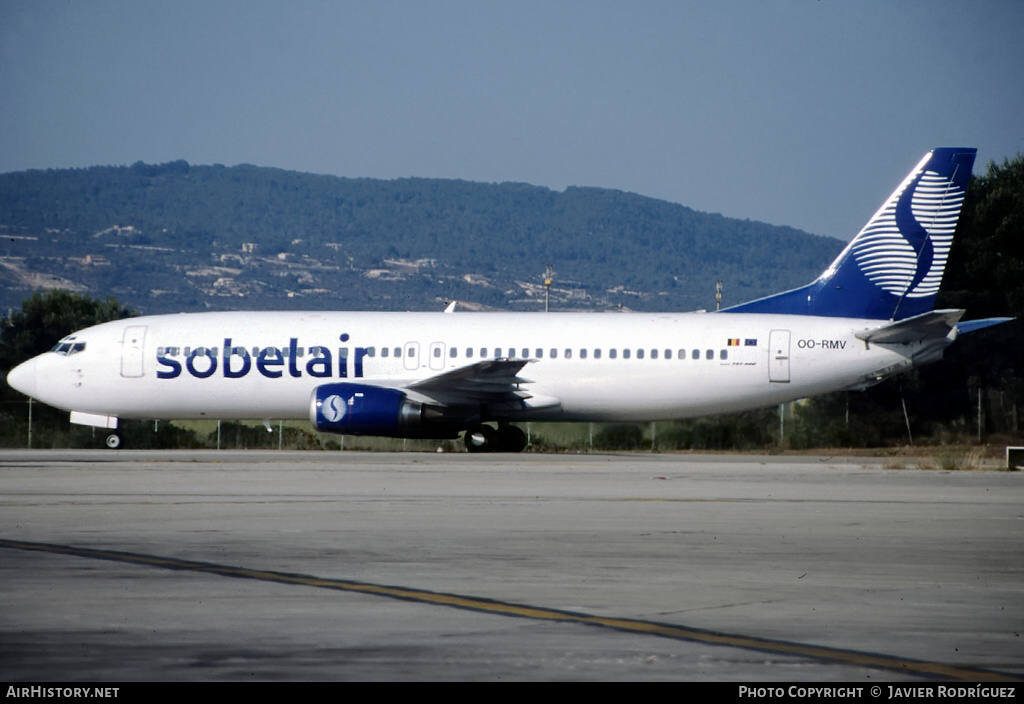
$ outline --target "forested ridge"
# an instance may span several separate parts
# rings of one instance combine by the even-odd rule
[[[226,308],[438,309],[439,302],[455,299],[501,309],[538,310],[543,297],[536,289],[548,264],[556,270],[553,299],[560,308],[588,309],[685,310],[713,307],[715,280],[725,280],[726,302],[737,303],[805,283],[818,274],[843,246],[840,241],[777,226],[702,213],[677,204],[612,190],[573,187],[561,192],[520,183],[489,184],[437,179],[372,180],[313,175],[252,166],[195,166],[179,161],[166,164],[0,173],[0,234],[6,234],[0,306],[12,307],[30,290],[59,286],[103,296],[112,294],[146,313]]]

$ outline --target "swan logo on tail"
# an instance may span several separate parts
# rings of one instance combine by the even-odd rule
[[[924,169],[925,158],[869,222],[854,240],[852,253],[859,267],[867,279],[884,290],[898,296],[918,298],[934,295],[938,292],[965,193],[952,178]]]

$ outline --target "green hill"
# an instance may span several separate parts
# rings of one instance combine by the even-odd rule
[[[436,310],[452,299],[486,307],[535,311],[543,308],[543,272],[549,263],[555,268],[552,307],[579,309],[685,310],[714,307],[715,280],[725,281],[725,304],[736,303],[803,284],[815,277],[842,248],[841,242],[788,228],[697,212],[684,206],[618,191],[574,187],[561,192],[520,183],[489,184],[437,179],[370,180],[322,176],[251,166],[193,166],[181,161],[166,164],[0,173],[0,307],[13,308],[33,289],[63,287],[101,297],[111,295],[145,313],[210,309],[273,308]]]

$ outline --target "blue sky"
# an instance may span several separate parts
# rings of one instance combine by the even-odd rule
[[[1024,151],[1024,3],[1006,0],[892,2],[820,0],[623,1],[497,0],[314,2],[0,0],[0,171],[185,160],[197,164],[252,164],[351,177],[438,177],[490,182],[518,181],[559,189],[572,185],[614,188],[681,203],[695,209],[785,225],[846,239],[852,237],[921,156],[934,146],[978,146],[978,170]]]

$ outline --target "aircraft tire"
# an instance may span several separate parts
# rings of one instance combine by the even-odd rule
[[[522,452],[527,447],[527,438],[525,433],[521,428],[511,425],[499,426],[497,433],[498,437],[497,446],[494,451],[514,453]]]
[[[497,444],[497,432],[493,427],[484,425],[468,428],[464,434],[464,443],[468,452],[475,453],[491,452],[495,450]]]
[[[106,436],[104,444],[106,448],[115,450],[121,448],[122,444],[122,440],[121,436],[117,433],[111,433]]]
[[[497,452],[519,453],[523,451],[528,443],[525,433],[518,426],[502,425],[496,429],[488,425],[481,425],[465,430],[464,441],[467,451],[472,453]]]

